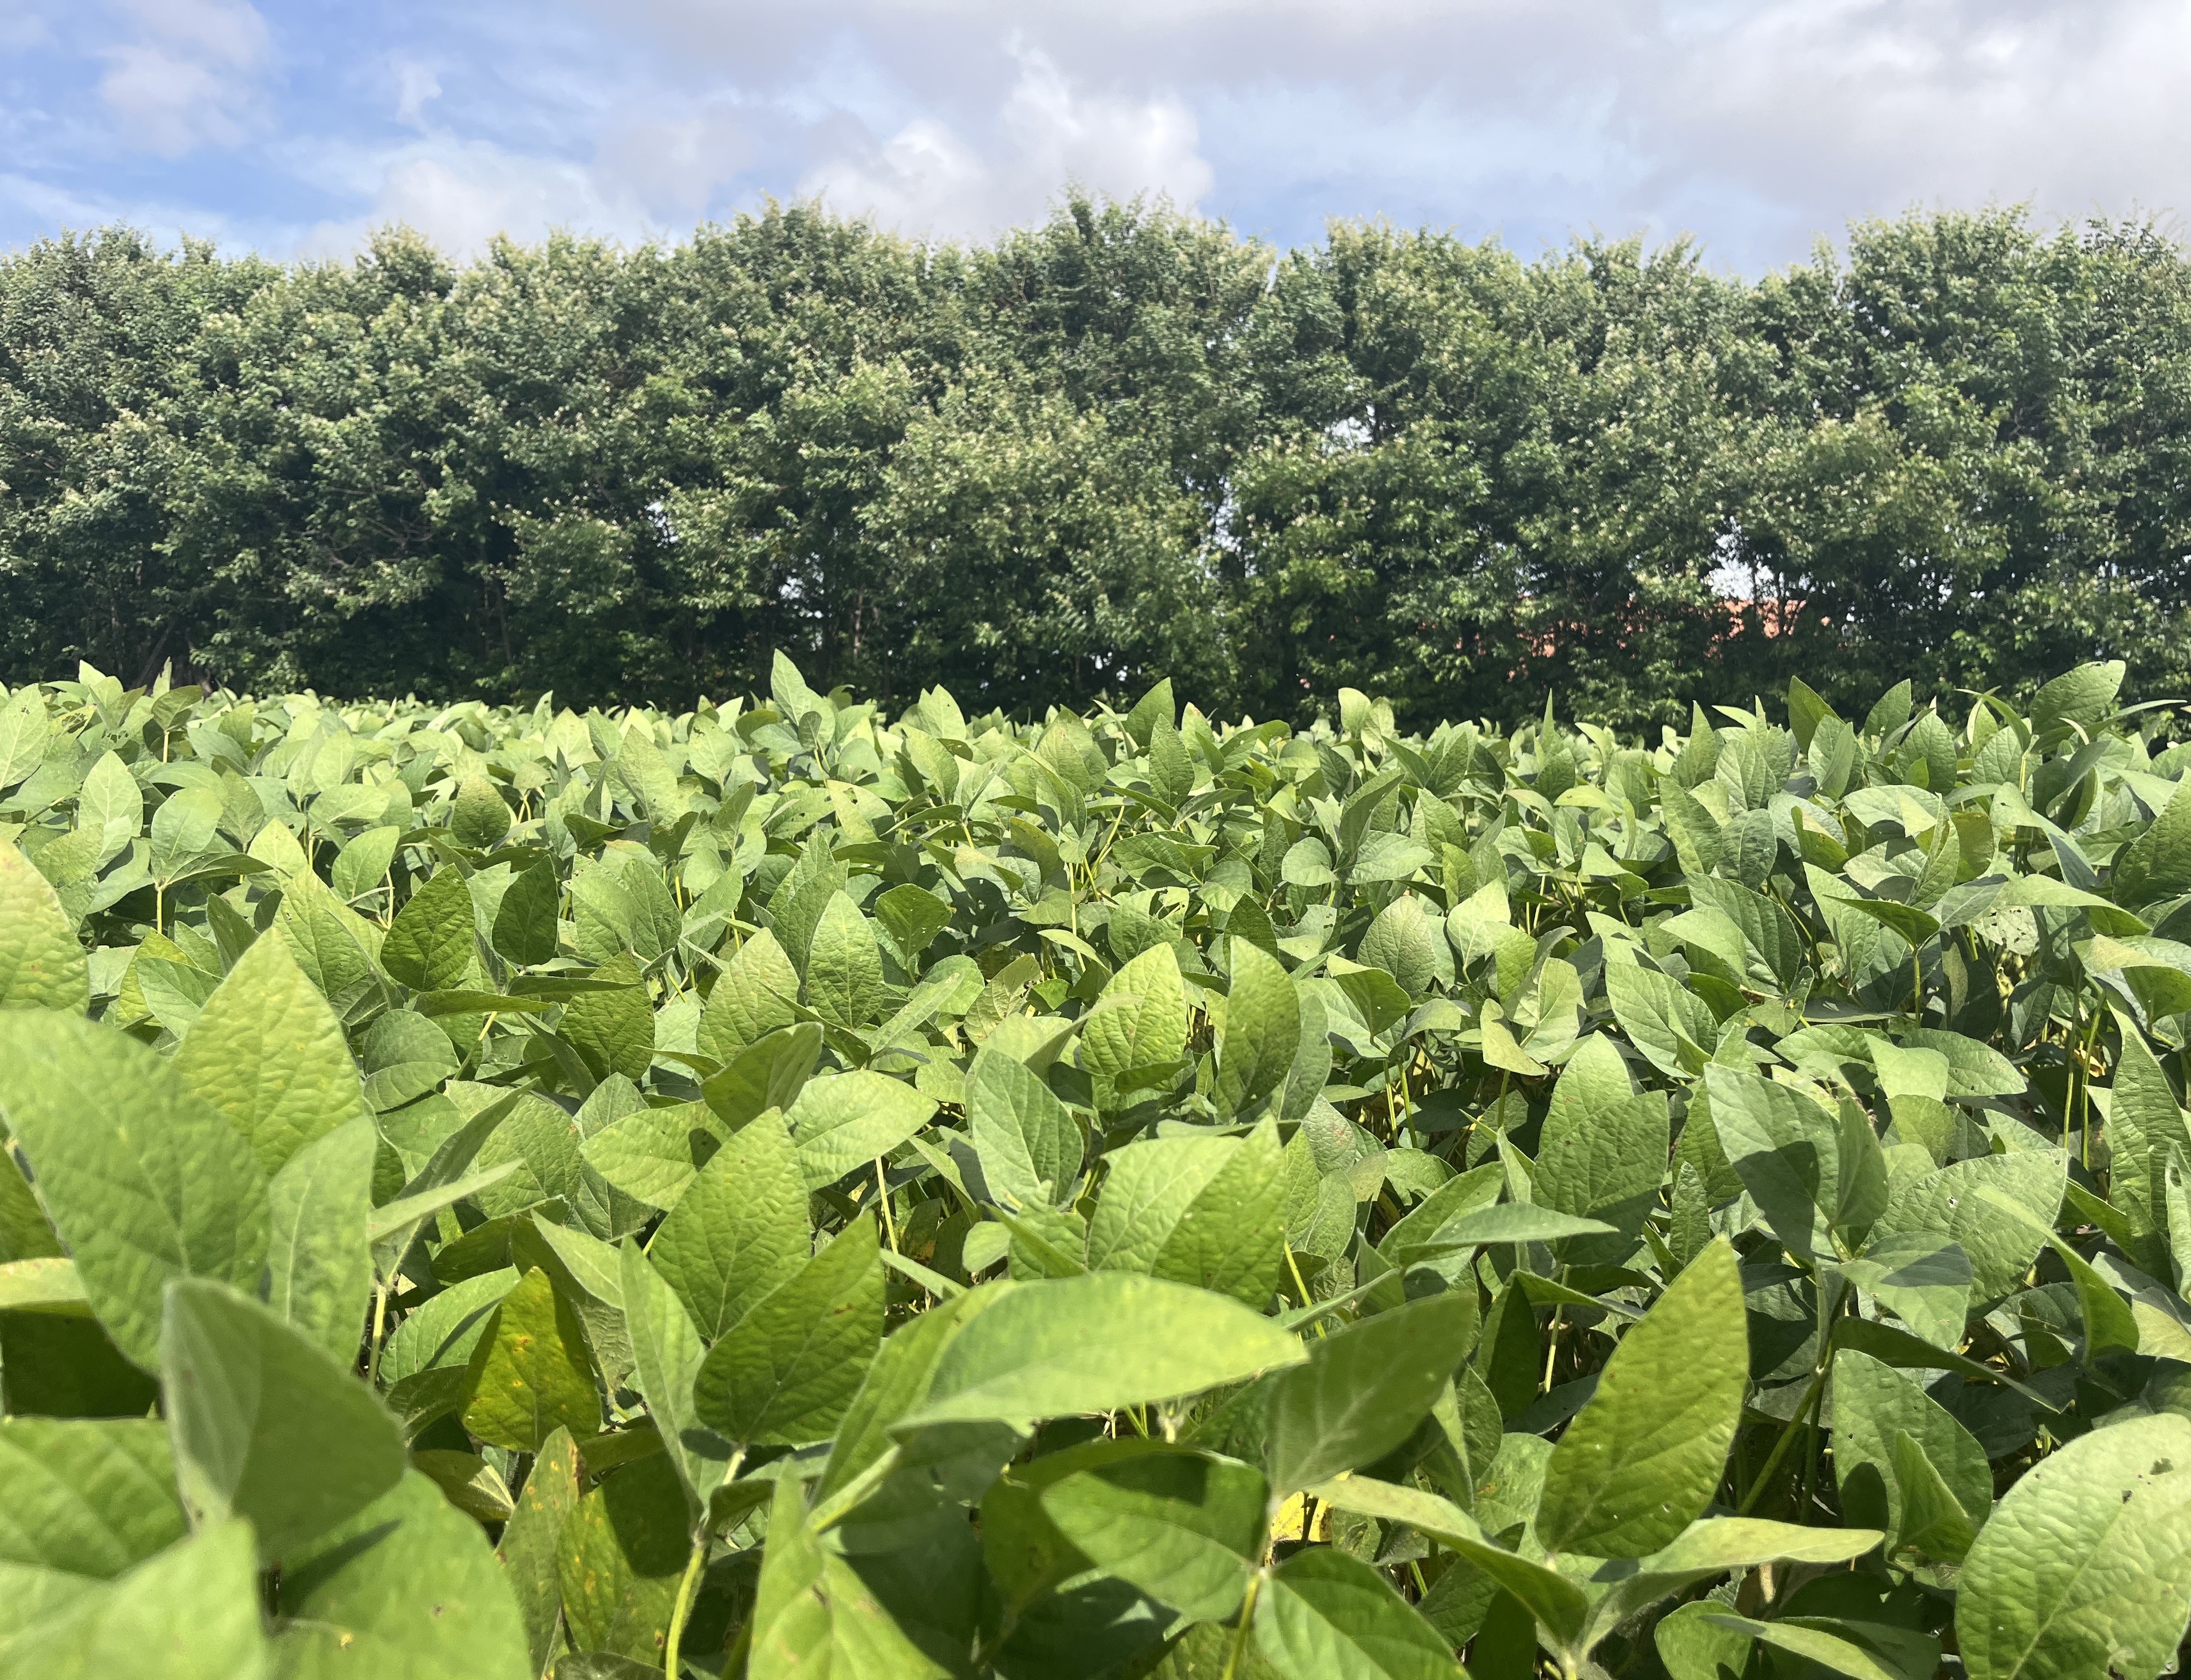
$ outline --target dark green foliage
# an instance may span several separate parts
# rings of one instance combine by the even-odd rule
[[[675,704],[768,686],[770,651],[790,648],[814,682],[906,704],[932,685],[1017,714],[1134,696],[1169,674],[1211,713],[1306,720],[1343,686],[1388,697],[1403,727],[1472,715],[1517,724],[1547,688],[1575,714],[1630,728],[1686,723],[1692,703],[1780,691],[1800,672],[1846,713],[1907,676],[1921,701],[1957,686],[2026,696],[2048,672],[2120,658],[2133,702],[2191,685],[2191,263],[2149,224],[2041,232],[2016,212],[1915,216],[1853,228],[1846,250],[1754,282],[1714,274],[1693,247],[1586,241],[1533,261],[1443,235],[1337,223],[1321,245],[1281,255],[1214,223],[1073,198],[1048,224],[977,247],[924,248],[795,205],[630,252],[563,236],[453,266],[407,234],[385,233],[356,263],[283,269],[191,246],[168,255],[124,230],[43,243],[0,262],[0,676],[32,678],[81,659],[145,682],[168,661],[239,688]]]

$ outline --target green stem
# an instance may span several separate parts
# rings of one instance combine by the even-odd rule
[[[1812,1385],[1783,1431],[1767,1460],[1753,1481],[1750,1492],[1739,1507],[1737,1515],[1747,1516],[1771,1480],[1799,1429],[1803,1427],[1823,1389],[1826,1373],[1823,1369],[1815,1373]]]
[[[1221,1680],[1234,1680],[1248,1637],[1254,1611],[1264,1576],[1260,1569],[1251,1579],[1243,1598],[1238,1620]]]
[[[680,1653],[684,1631],[709,1551],[710,1539],[704,1521],[692,1544],[691,1553],[680,1586],[668,1632],[665,1649],[664,1671],[667,1680],[680,1680]]]
[[[388,1290],[385,1284],[376,1287],[367,1373],[369,1385],[377,1387],[377,1370],[384,1338]]]

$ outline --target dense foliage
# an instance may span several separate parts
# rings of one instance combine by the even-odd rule
[[[678,715],[246,700],[102,676],[17,688],[0,710],[0,1671],[26,1676],[787,1677],[1357,1680],[1575,1676],[2150,1680],[2173,1660],[2191,1603],[2191,1142],[2177,1070],[2191,1059],[2191,749],[2120,702],[2120,666],[2079,667],[2016,710],[1915,709],[1903,684],[1852,724],[1798,681],[1782,724],[1733,707],[1645,748],[1591,727],[1399,733],[1388,704],[1342,691],[1339,726],[1216,728],[1163,683],[1132,708],[1017,726],[931,689],[895,720],[777,662],[770,698]]]
[[[1712,273],[1693,248],[1588,242],[1527,263],[1499,246],[1356,225],[1283,256],[1191,218],[1073,202],[1046,225],[983,246],[922,248],[798,207],[629,252],[564,238],[457,266],[397,232],[354,263],[286,269],[193,246],[164,255],[125,231],[44,243],[0,260],[0,677],[20,682],[86,660],[145,683],[168,660],[239,688],[670,705],[766,686],[770,651],[788,648],[813,679],[902,706],[930,685],[1024,717],[1178,679],[1216,715],[1306,721],[1343,685],[1386,696],[1409,729],[1460,715],[1521,723],[1531,694],[1620,727],[1686,724],[1690,703],[1781,692],[1801,672],[1850,710],[1901,678],[2027,697],[2047,673],[2120,658],[2133,698],[2185,692],[2191,668],[2191,261],[2138,224],[2042,235],[2013,214],[1921,216],[1853,229],[1845,251],[1756,282]]]

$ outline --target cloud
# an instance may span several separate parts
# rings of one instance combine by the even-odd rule
[[[137,37],[100,49],[107,68],[99,84],[100,98],[128,136],[139,146],[164,157],[179,157],[202,145],[230,146],[242,140],[257,92],[255,80],[269,58],[270,40],[264,18],[245,0],[122,0],[117,9],[137,25]]]
[[[76,202],[196,206],[196,225],[261,229],[271,250],[353,236],[375,218],[404,214],[466,249],[499,230],[529,237],[558,225],[627,238],[679,230],[782,194],[811,193],[912,233],[979,236],[1043,215],[1068,180],[1118,196],[1157,193],[1288,243],[1314,238],[1327,216],[1382,216],[1534,246],[1582,230],[1704,234],[1718,261],[1750,270],[1799,257],[1852,217],[1919,205],[2031,202],[2045,217],[2172,208],[2190,140],[2191,9],[2177,0],[804,0],[796,7],[751,0],[377,0],[373,7],[285,7],[276,31],[246,0],[111,0],[105,14],[61,0],[16,0],[0,31],[0,128],[13,174]],[[0,238],[43,232],[33,193],[0,195]]]
[[[885,225],[921,235],[982,235],[1039,217],[1067,181],[1115,197],[1160,194],[1182,208],[1196,207],[1214,186],[1214,173],[1198,151],[1198,129],[1193,113],[1175,97],[1107,94],[1075,88],[1045,54],[1017,42],[1011,51],[1019,72],[993,117],[986,148],[939,120],[916,118],[879,144],[862,145],[828,158],[807,172],[798,189],[843,211],[872,216]]]

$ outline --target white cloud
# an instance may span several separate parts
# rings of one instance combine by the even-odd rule
[[[265,21],[247,0],[121,0],[117,9],[137,25],[137,37],[109,46],[99,53],[108,66],[99,84],[100,99],[128,136],[139,146],[163,156],[178,157],[201,145],[232,146],[243,138],[257,93],[257,77],[270,55]]]
[[[1193,208],[1212,190],[1214,173],[1200,154],[1195,116],[1180,100],[1167,94],[1123,95],[1075,88],[1046,54],[1021,43],[1014,45],[1019,73],[994,114],[986,146],[934,118],[915,118],[884,140],[834,155],[807,171],[798,189],[846,212],[872,215],[882,224],[919,235],[980,235],[1038,217],[1067,181],[1120,198],[1142,193],[1164,196],[1182,208]]]

